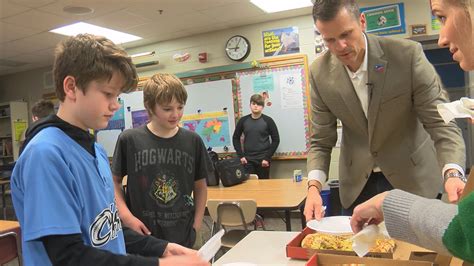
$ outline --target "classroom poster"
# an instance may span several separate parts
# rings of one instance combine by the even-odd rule
[[[145,110],[140,110],[136,111],[132,111],[132,128],[136,128],[148,123],[149,120],[147,111]]]
[[[24,120],[17,120],[13,122],[14,126],[14,131],[15,141],[20,141],[24,131],[27,129],[27,122]]]
[[[273,91],[274,89],[274,87],[273,74],[264,74],[262,75],[253,77],[253,91],[256,93],[260,93],[264,92]]]
[[[206,148],[225,147],[230,147],[232,144],[231,136],[229,128],[229,120],[227,111],[219,111],[217,112],[212,112],[184,115],[181,120],[181,126],[185,128],[198,134],[201,138],[205,144]]]
[[[367,24],[366,28],[366,32],[377,35],[385,35],[402,34],[406,32],[405,16],[404,11],[404,4],[402,3],[395,4],[376,6],[360,8],[361,13],[365,14]]]
[[[288,27],[284,28],[270,30],[262,32],[263,37],[264,57],[282,55],[296,53],[300,53],[298,27]]]
[[[289,73],[287,74],[283,74],[279,76],[280,80],[279,85],[280,83],[281,91],[280,95],[281,97],[281,108],[285,110],[286,109],[290,109],[297,108],[301,109],[304,107],[301,86],[301,76],[296,73]]]
[[[108,126],[104,129],[102,130],[109,130],[118,129],[122,130],[125,128],[124,109],[124,102],[122,99],[118,99],[118,101],[121,106],[114,114],[112,118],[109,121]]]

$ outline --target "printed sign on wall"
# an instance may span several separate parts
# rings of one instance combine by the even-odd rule
[[[263,39],[264,55],[265,57],[272,56],[288,54],[296,53],[300,53],[298,27],[287,27],[289,28],[272,29],[274,30],[263,31]]]
[[[399,4],[384,5],[380,6],[366,7],[360,9],[361,13],[364,13],[366,18],[367,26],[366,32],[373,34],[380,35],[385,35],[402,34],[406,32],[405,16],[404,11],[404,3],[397,3]]]

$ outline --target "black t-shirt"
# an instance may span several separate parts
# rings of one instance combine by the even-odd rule
[[[134,216],[141,220],[151,231],[153,236],[183,245],[188,246],[190,242],[194,242],[195,233],[192,228],[195,210],[194,201],[191,195],[193,191],[195,181],[206,178],[213,169],[205,146],[199,135],[186,129],[180,128],[175,136],[168,138],[162,138],[153,134],[146,126],[127,130],[120,135],[115,149],[112,166],[113,174],[119,176],[128,175],[127,184],[127,189],[130,199],[130,209]]]

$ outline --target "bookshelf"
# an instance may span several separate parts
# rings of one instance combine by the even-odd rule
[[[26,102],[18,101],[10,101],[12,102],[0,103],[0,165],[5,165],[17,160],[19,155],[20,141],[18,135],[21,136],[22,130],[28,126],[28,108]]]

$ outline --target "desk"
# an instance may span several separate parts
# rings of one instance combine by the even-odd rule
[[[19,254],[20,247],[16,245],[21,245],[20,241],[21,237],[20,232],[20,226],[18,222],[14,221],[10,221],[0,220],[0,235],[9,232],[13,232],[17,234],[18,238],[18,243],[13,237],[3,238],[0,239],[0,263],[10,261],[17,257],[17,254]]]
[[[285,211],[286,227],[287,231],[291,231],[291,225],[290,210],[298,210],[305,200],[307,192],[307,187],[306,182],[294,182],[293,179],[259,179],[261,180],[250,179],[241,184],[230,187],[217,186],[213,187],[212,186],[208,187],[208,199],[221,200],[252,199],[256,201],[258,209],[269,210],[281,210]]]
[[[3,219],[7,219],[6,206],[6,191],[5,187],[10,184],[10,179],[0,179],[0,183],[2,196],[2,201],[3,215]]]
[[[242,262],[251,263],[259,265],[299,265],[303,266],[306,264],[306,260],[299,260],[291,259],[286,257],[286,244],[300,232],[289,232],[267,231],[251,231],[247,236],[238,243],[212,265],[223,265],[229,263]]]
[[[305,265],[306,260],[295,260],[286,257],[286,244],[298,234],[298,232],[259,231],[251,231],[247,236],[238,243],[218,260],[212,265],[222,265],[230,263],[241,262],[251,263],[259,265]],[[397,241],[397,247],[394,253],[394,259],[404,260],[408,259],[411,251],[426,251],[426,249],[404,242]],[[459,259],[453,258],[450,266],[459,266],[463,264]]]

